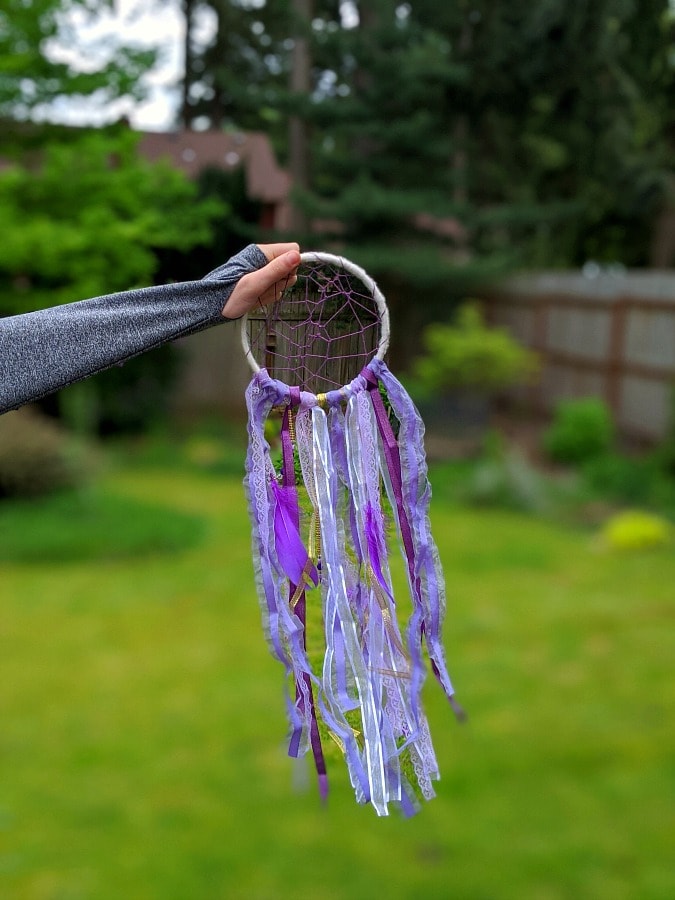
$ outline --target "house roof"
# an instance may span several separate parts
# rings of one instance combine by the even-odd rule
[[[240,166],[244,167],[248,194],[251,198],[264,203],[278,204],[287,202],[290,188],[290,176],[278,164],[268,136],[260,132],[250,132],[192,131],[184,130],[171,132],[143,132],[139,144],[139,152],[146,158],[152,161],[166,159],[174,166],[182,170],[190,177],[195,177],[206,168],[213,167],[226,171],[234,170]]]

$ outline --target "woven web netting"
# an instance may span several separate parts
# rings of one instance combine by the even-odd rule
[[[313,393],[327,392],[348,384],[375,355],[380,337],[380,315],[371,291],[359,278],[332,262],[314,260],[300,265],[296,284],[286,289],[279,301],[251,311],[246,324],[251,352],[258,365],[265,368],[273,378]]]

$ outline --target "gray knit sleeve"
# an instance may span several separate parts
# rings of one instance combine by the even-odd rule
[[[241,276],[265,265],[268,259],[256,245],[250,245],[200,281],[179,283],[112,294],[16,316],[0,318],[0,414],[20,406],[167,342],[227,321],[222,315],[222,309]]]

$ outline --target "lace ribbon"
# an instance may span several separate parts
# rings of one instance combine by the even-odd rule
[[[424,427],[411,399],[383,363],[374,359],[350,385],[319,398],[271,379],[263,368],[253,379],[247,391],[249,446],[245,481],[253,530],[254,567],[268,644],[295,686],[294,697],[287,694],[291,756],[313,751],[322,797],[327,791],[326,768],[319,732],[319,719],[343,752],[357,801],[371,803],[378,815],[386,815],[392,802],[409,815],[416,810],[418,797],[431,798],[438,768],[420,697],[425,675],[422,644],[426,644],[434,673],[457,710],[440,637],[445,608],[443,575],[428,518],[429,486],[422,442]],[[406,566],[413,606],[404,637],[401,633],[389,567],[386,528],[387,515],[392,515]],[[321,671],[313,671],[306,651],[307,604],[322,603],[324,653]],[[278,481],[264,434],[264,422],[274,406],[283,406],[281,477]],[[311,514],[309,528],[303,533],[295,467],[294,444]],[[401,427],[397,442],[380,392],[382,384]]]

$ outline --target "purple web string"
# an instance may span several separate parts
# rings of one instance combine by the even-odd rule
[[[338,389],[350,382],[375,354],[380,336],[380,318],[377,304],[369,290],[358,278],[333,264],[322,261],[302,264],[298,271],[298,279],[295,285],[286,289],[279,301],[249,313],[247,325],[251,352],[258,365],[266,369],[270,376],[287,384],[317,393]]]

